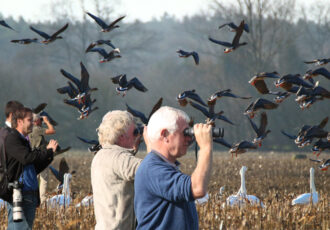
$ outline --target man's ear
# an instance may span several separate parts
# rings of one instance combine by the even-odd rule
[[[161,138],[167,138],[169,134],[168,130],[167,129],[163,129],[161,132],[161,136],[160,134]]]

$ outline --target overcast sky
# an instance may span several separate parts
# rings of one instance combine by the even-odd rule
[[[106,4],[113,4],[115,9],[115,16],[126,15],[125,21],[130,22],[138,19],[144,22],[157,18],[158,19],[166,12],[171,16],[175,16],[178,20],[185,16],[191,16],[203,12],[208,12],[213,1],[211,0],[111,0],[113,1],[105,0]],[[52,21],[53,17],[51,9],[51,4],[62,4],[59,2],[69,2],[73,9],[77,9],[75,17],[77,18],[81,17],[81,7],[79,6],[79,2],[85,2],[85,7],[86,11],[94,12],[95,10],[94,4],[90,4],[94,0],[0,0],[1,2],[0,12],[4,18],[11,16],[17,19],[21,16],[26,20],[31,22],[44,21]],[[307,10],[313,5],[311,4],[320,3],[330,5],[330,0],[295,0],[299,6],[304,6]],[[228,0],[224,0],[221,2],[229,2]]]

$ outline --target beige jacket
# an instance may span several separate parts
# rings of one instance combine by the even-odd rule
[[[135,229],[134,198],[134,180],[136,171],[142,160],[136,157],[132,154],[132,150],[115,145],[104,146],[95,156],[92,162],[91,169],[91,179],[93,191],[94,206],[96,222],[95,230],[113,229],[128,230]]]

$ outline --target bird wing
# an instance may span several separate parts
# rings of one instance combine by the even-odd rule
[[[79,110],[81,110],[82,109],[84,105],[80,104],[75,100],[69,99],[71,100],[65,99],[64,98],[64,103],[74,107],[78,109]]]
[[[321,163],[323,162],[323,160],[315,159],[313,159],[309,158],[310,161]]]
[[[96,47],[98,48],[93,48],[88,51],[89,52],[97,52],[103,56],[105,58],[107,58],[109,56],[107,52],[102,48]]]
[[[81,89],[81,82],[75,77],[68,72],[64,71],[66,70],[61,69],[60,71],[62,74],[64,76],[74,83],[78,88],[80,92],[82,92]]]
[[[102,20],[99,18],[88,12],[86,12],[90,17],[94,19],[97,24],[103,28],[101,29],[106,29],[108,27],[106,23]]]
[[[149,123],[148,122],[148,120],[145,115],[141,112],[133,109],[129,106],[126,104],[127,111],[130,113],[135,117],[141,118],[139,119],[145,124]]]
[[[318,126],[319,128],[323,129],[327,123],[328,121],[328,117],[325,117]]]
[[[222,138],[214,138],[213,141],[220,144],[224,145],[226,147],[230,148],[233,146],[230,144]]]
[[[254,108],[256,109],[260,108],[269,109],[274,109],[278,107],[278,104],[272,102],[268,100],[261,98],[259,98],[256,102]]]
[[[313,71],[314,74],[319,74],[325,77],[329,80],[330,80],[330,73],[327,69],[322,67],[323,68],[319,68]]]
[[[188,102],[192,105],[190,106],[192,106],[196,109],[202,112],[206,117],[210,118],[210,113],[209,115],[208,109],[207,109],[204,107],[198,104],[191,101]]]
[[[90,140],[77,136],[76,136],[78,139],[85,143],[94,145],[98,145],[100,143],[96,140]]]
[[[247,141],[243,141],[239,143],[238,148],[241,149],[245,149],[247,148],[252,149],[256,149],[257,147],[254,143]]]
[[[50,169],[53,174],[58,181],[61,182],[61,180],[60,176],[59,171],[54,168],[53,166],[49,166]]]
[[[110,40],[107,40],[103,41],[103,44],[105,44],[113,48],[114,49],[116,49],[116,47],[112,44]]]
[[[192,91],[186,91],[184,92],[186,96],[187,97],[199,103],[204,106],[207,106],[206,103],[203,102],[203,101],[197,93],[195,93],[195,90],[190,90]]]
[[[149,121],[153,113],[157,111],[161,106],[162,104],[163,98],[160,98],[158,101],[153,107],[149,115],[148,120]]]
[[[232,22],[228,22],[230,23],[226,23],[224,24],[219,26],[218,29],[220,29],[226,26],[228,26],[233,29],[236,30],[237,28],[237,26]]]
[[[56,38],[58,34],[62,33],[64,31],[67,29],[69,24],[68,23],[66,24],[61,28],[53,34],[52,33],[51,38]]]
[[[123,74],[119,74],[121,75],[118,75],[114,77],[111,78],[112,83],[117,84],[119,84],[119,81],[122,76],[123,76]]]
[[[294,139],[293,140],[297,138],[297,136],[286,133],[284,130],[281,130],[281,133],[286,136],[290,138],[290,139]]]
[[[125,18],[125,16],[121,16],[123,17],[120,17],[111,23],[110,23],[108,27],[111,27],[109,28],[113,27],[113,26],[124,18]]]
[[[181,55],[180,58],[182,56],[183,57],[187,57],[191,55],[191,53],[183,50],[182,49],[175,51]]]
[[[40,35],[42,37],[46,39],[49,39],[50,37],[48,34],[42,31],[38,30],[31,26],[29,28],[33,31]]]
[[[214,38],[209,37],[208,39],[212,42],[226,47],[232,47],[232,44],[228,42],[221,41],[213,39]]]
[[[7,24],[4,20],[0,20],[0,25],[1,25],[10,29],[14,30],[15,31],[14,29]]]
[[[214,118],[222,120],[232,125],[234,125],[234,123],[232,122],[226,117],[220,114],[216,114]]]
[[[264,134],[266,132],[266,128],[268,123],[267,115],[266,112],[262,112],[261,115],[260,119],[259,134],[260,135]]]
[[[57,126],[59,124],[53,119],[52,118],[46,111],[41,111],[40,114],[40,116],[46,116],[51,124],[54,126]]]
[[[256,80],[254,83],[254,87],[256,88],[259,93],[264,94],[268,94],[269,92],[269,91],[266,84],[264,80]]]
[[[87,48],[85,51],[86,53],[90,51],[90,50],[96,46],[96,45],[93,41]]]
[[[316,60],[308,61],[304,61],[304,63],[308,64],[312,64],[318,62],[320,60],[318,59],[314,59]]]
[[[89,88],[89,74],[86,68],[82,62],[80,62],[81,70],[81,81],[80,79],[81,87],[81,92],[86,92]]]
[[[260,136],[258,127],[256,125],[252,120],[251,118],[250,120],[250,117],[246,115],[246,116],[248,119],[253,129],[257,135],[258,136]]]
[[[60,162],[59,167],[59,174],[62,180],[63,183],[64,175],[65,173],[69,173],[69,167],[64,157],[63,157]]]
[[[36,107],[37,108],[32,109],[32,112],[36,114],[38,114],[43,110],[44,110],[47,105],[47,103],[42,103],[40,104]]]
[[[199,63],[199,56],[197,52],[193,51],[192,54],[193,57],[196,65],[200,64]]]
[[[241,21],[240,25],[237,27],[235,37],[234,37],[232,42],[232,46],[237,46],[239,43],[240,38],[243,32],[244,26],[244,21],[245,20]]]
[[[142,92],[146,92],[148,89],[138,80],[139,79],[135,77],[131,79],[128,83],[127,87],[130,88],[131,86],[131,85],[138,90]]]

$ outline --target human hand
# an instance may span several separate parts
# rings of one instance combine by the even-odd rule
[[[194,135],[197,143],[201,150],[203,148],[208,148],[210,151],[212,148],[212,126],[209,124],[205,124],[199,123],[194,125]]]
[[[48,144],[46,148],[48,149],[52,149],[55,154],[58,144],[58,142],[56,140],[52,139],[51,139]]]

